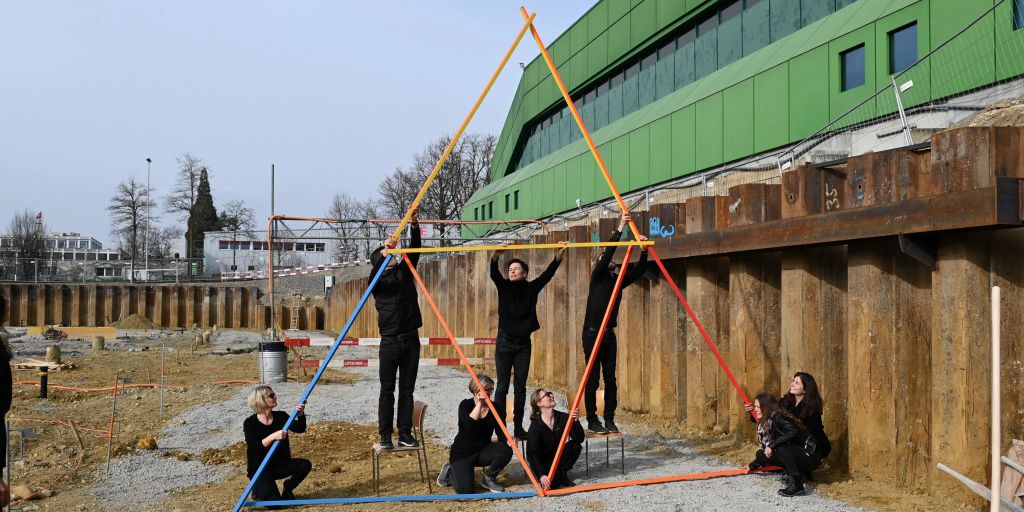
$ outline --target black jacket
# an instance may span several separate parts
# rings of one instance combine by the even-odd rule
[[[532,281],[522,280],[514,282],[506,278],[500,273],[497,261],[492,258],[490,265],[490,276],[497,289],[498,295],[498,325],[499,331],[503,331],[513,336],[520,337],[527,336],[540,328],[536,312],[538,296],[543,287],[551,280],[560,264],[560,260],[554,259],[540,276]]]
[[[821,412],[816,412],[812,413],[805,410],[804,403],[806,403],[802,401],[793,407],[791,411],[795,416],[801,420],[806,428],[807,432],[814,437],[817,442],[817,452],[823,458],[830,454],[832,447],[830,441],[824,430]]]
[[[262,440],[271,434],[282,429],[289,418],[289,413],[282,411],[273,411],[273,420],[271,425],[264,425],[257,417],[255,413],[243,421],[243,430],[247,448],[247,477],[252,478],[259,466],[270,450],[269,446],[263,446]],[[289,440],[286,436],[281,442],[265,469],[265,473],[269,470],[280,466],[290,460],[291,456]],[[289,427],[289,432],[302,433],[306,431],[306,415],[298,415]]]
[[[599,329],[614,288],[616,276],[609,273],[608,268],[617,247],[609,246],[602,254],[592,272],[586,306],[583,328],[595,330]],[[622,284],[622,289],[636,281],[645,274],[647,263],[648,251],[642,251],[638,263],[625,265],[618,270],[625,273]],[[616,300],[607,328],[614,328],[617,324],[617,316],[622,293],[620,292]],[[622,232],[614,231],[608,241],[615,242],[620,240]]]
[[[498,436],[498,440],[504,440],[504,435],[492,412],[488,409],[486,416],[478,420],[473,419],[470,414],[476,407],[474,398],[464,399],[459,405],[458,412],[458,432],[450,448],[450,461],[454,461],[477,454],[491,443],[492,434]]]
[[[770,436],[768,436],[768,446],[774,450],[781,446],[790,445],[803,446],[808,434],[799,426],[795,423],[786,415],[779,413],[771,417],[771,425]]]
[[[423,324],[419,306],[415,280],[408,266],[400,261],[397,266],[384,271],[372,292],[378,314],[378,324],[381,337],[396,336],[413,332],[420,328]],[[411,235],[409,248],[421,248],[421,238],[418,224],[411,224]],[[381,258],[373,264],[368,282],[372,282],[373,278],[386,258]],[[418,264],[419,253],[413,253],[408,255],[414,267]],[[392,256],[401,259],[401,255]]]
[[[555,410],[554,415],[554,429],[549,428],[545,422],[539,417],[532,419],[528,432],[527,445],[527,459],[533,472],[538,476],[546,475],[554,458],[560,440],[570,416],[564,412]],[[572,443],[582,444],[585,438],[585,433],[578,419],[572,425],[568,441]]]

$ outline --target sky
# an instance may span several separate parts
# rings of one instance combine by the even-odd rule
[[[522,25],[518,2],[467,0],[399,1],[189,1],[163,2],[66,0],[41,2],[4,2],[0,9],[0,233],[17,211],[43,212],[48,230],[86,234],[112,247],[107,206],[118,183],[133,176],[144,183],[147,178],[146,158],[153,159],[149,179],[157,201],[173,188],[178,156],[187,151],[199,156],[209,168],[215,204],[241,199],[254,209],[260,225],[270,214],[270,165],[276,165],[276,212],[311,217],[326,213],[334,193],[347,192],[358,197],[376,196],[377,183],[397,166],[409,167],[415,154],[438,136],[455,132]],[[535,43],[527,34],[469,127],[470,132],[499,134],[522,72],[518,63],[528,63],[539,54]],[[538,13],[534,23],[548,45],[591,7],[596,0],[547,0],[525,6]],[[152,214],[162,224],[181,222],[158,208]]]

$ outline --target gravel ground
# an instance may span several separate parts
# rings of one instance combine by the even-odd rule
[[[794,510],[850,511],[861,509],[815,495],[810,484],[811,495],[794,499],[777,496],[778,476],[750,475],[707,480],[605,490],[546,499],[531,498],[516,501],[515,506],[523,510],[567,511],[584,509],[667,511],[714,510],[748,510],[755,502],[759,510],[785,511]],[[110,476],[97,483],[94,492],[98,500],[112,507],[139,509],[158,504],[175,490],[215,482],[223,478],[227,469],[206,465],[194,460],[182,462],[172,457],[159,457],[158,453],[137,453],[114,462]],[[663,439],[645,428],[622,424],[626,433],[626,478],[620,475],[614,455],[611,468],[603,467],[599,441],[592,447],[591,478],[586,478],[580,460],[572,474],[579,485],[694,473],[735,468],[693,450],[687,441]],[[241,421],[251,413],[245,405],[245,396],[252,387],[245,387],[228,401],[201,406],[173,418],[158,440],[159,450],[180,450],[198,454],[207,448],[222,448],[242,440]],[[448,444],[454,439],[456,409],[461,398],[468,395],[466,374],[452,368],[426,366],[419,369],[416,398],[428,404],[427,434]],[[353,385],[319,385],[310,397],[307,409],[311,421],[324,420],[374,424],[379,383],[372,367]],[[295,404],[308,384],[284,383],[273,385],[283,404]],[[501,479],[506,482],[526,482],[526,477],[514,459]],[[375,349],[367,347],[344,347],[345,357],[371,357]],[[510,491],[531,490],[527,483],[510,486]],[[225,338],[224,342],[237,342],[234,336]]]

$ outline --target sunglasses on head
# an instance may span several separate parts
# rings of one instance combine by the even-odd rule
[[[555,397],[554,393],[550,391],[547,391],[543,393],[542,392],[541,397],[542,399],[546,397],[551,397],[553,401],[555,398]]]
[[[269,398],[276,399],[276,394],[274,393],[270,393],[266,395],[268,399]]]

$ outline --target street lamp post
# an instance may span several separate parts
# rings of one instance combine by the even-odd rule
[[[149,240],[151,235],[150,231],[151,200],[150,177],[151,163],[153,161],[148,157],[146,158],[147,166],[147,187],[146,192],[147,206],[145,227],[144,236],[145,268],[145,280],[148,282],[149,278],[148,269],[149,271],[148,260],[149,253],[148,248]]]

